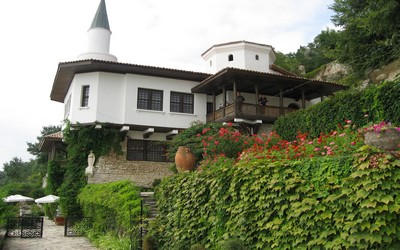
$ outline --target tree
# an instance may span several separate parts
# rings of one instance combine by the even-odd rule
[[[330,7],[335,13],[332,20],[336,26],[341,28],[340,37],[338,44],[337,55],[340,62],[351,65],[354,70],[360,74],[364,73],[365,69],[381,67],[400,57],[400,4],[398,0],[335,0]]]
[[[25,162],[23,162],[21,158],[15,157],[12,160],[3,164],[3,168],[6,181],[7,182],[22,182],[26,181],[31,174],[32,172],[32,167],[29,163]]]

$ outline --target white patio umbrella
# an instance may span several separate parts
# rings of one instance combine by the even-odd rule
[[[36,199],[35,198],[35,202],[39,204],[42,203],[53,203],[59,200],[60,198],[60,197],[53,195],[47,195],[47,196]]]
[[[2,199],[6,202],[19,202],[34,201],[34,199],[30,197],[24,196],[18,194],[16,195],[12,195]]]

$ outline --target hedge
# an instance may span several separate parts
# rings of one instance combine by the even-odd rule
[[[343,124],[345,120],[351,120],[355,124],[360,127],[372,122],[389,121],[400,126],[400,77],[396,81],[390,82],[385,82],[379,85],[371,85],[363,89],[340,92],[333,96],[328,98],[322,102],[303,110],[289,114],[278,119],[274,124],[274,130],[283,138],[289,140],[294,140],[298,132],[304,133],[309,132],[311,137],[318,137],[320,133],[326,133],[332,130],[339,124]]]

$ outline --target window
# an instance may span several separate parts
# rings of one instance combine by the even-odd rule
[[[255,60],[259,60],[259,55],[255,55]]]
[[[228,57],[228,61],[233,61],[233,55],[231,53]]]
[[[138,161],[146,161],[163,162],[167,162],[166,151],[167,153],[167,147],[163,142],[157,141],[140,140],[128,139],[127,144],[127,160]]]
[[[139,88],[138,91],[138,97],[137,108],[140,109],[154,110],[158,111],[162,111],[163,101],[163,91],[159,90],[156,90]]]
[[[186,113],[193,114],[194,112],[194,95],[192,94],[185,93],[171,92],[170,103],[170,111],[173,112]]]
[[[64,108],[65,108],[64,113],[64,118],[67,118],[70,112],[71,102],[71,94],[68,98]]]
[[[212,67],[212,61],[211,59],[209,63],[210,67]]]
[[[82,90],[81,103],[81,107],[88,107],[89,102],[89,98],[90,86],[88,85],[84,85],[86,86],[82,86]]]

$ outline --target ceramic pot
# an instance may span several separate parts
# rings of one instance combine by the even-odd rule
[[[194,169],[196,161],[196,157],[195,156],[191,151],[189,147],[181,146],[180,146],[177,151],[175,155],[175,162],[178,172],[186,172],[191,171]]]
[[[366,132],[364,136],[364,143],[368,145],[376,147],[383,150],[397,150],[399,149],[400,139],[400,131],[397,130],[393,128],[394,129],[387,129],[383,131],[378,132],[370,131]]]

